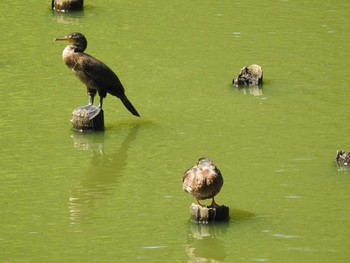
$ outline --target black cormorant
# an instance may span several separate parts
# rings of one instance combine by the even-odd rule
[[[99,107],[102,108],[103,99],[105,98],[108,93],[119,98],[127,109],[135,116],[140,116],[137,111],[126,96],[124,88],[116,74],[106,65],[102,62],[84,52],[87,46],[87,41],[83,34],[76,32],[63,37],[54,38],[55,41],[67,41],[69,44],[64,50],[62,54],[63,61],[86,86],[89,97],[89,105],[93,104],[95,95],[98,92],[100,99]]]

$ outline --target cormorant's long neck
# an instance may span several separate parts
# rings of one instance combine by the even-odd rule
[[[68,47],[67,45],[63,51],[62,56],[62,58],[63,60],[68,67],[72,69],[74,68],[77,62],[77,57],[78,59],[79,54],[83,53],[83,50],[85,50],[77,47],[78,46],[72,45],[68,45]]]
[[[83,53],[86,48],[86,46],[74,45],[73,45],[75,53],[76,52],[82,52]]]

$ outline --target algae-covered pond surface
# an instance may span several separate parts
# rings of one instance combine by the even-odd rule
[[[350,236],[350,173],[338,171],[333,162],[337,149],[350,149],[348,113],[350,96],[349,79],[350,4],[346,1],[178,1],[170,3],[162,1],[85,1],[85,11],[72,14],[51,13],[49,1],[6,1],[1,2],[0,83],[1,106],[0,167],[0,262],[349,262]],[[80,134],[71,129],[70,119],[73,109],[88,102],[84,85],[66,68],[61,58],[64,45],[53,41],[54,37],[61,36],[75,31],[82,32],[89,40],[86,52],[103,61],[116,72],[125,87],[127,95],[142,117],[133,117],[115,97],[109,96],[104,100],[105,131],[101,133]],[[181,175],[202,156],[208,156],[214,160],[224,177],[224,186],[215,201],[230,207],[230,221],[224,224],[196,225],[189,221],[189,208],[194,199],[182,191]],[[264,83],[261,96],[256,96],[233,88],[230,83],[242,67],[255,63],[264,68]]]

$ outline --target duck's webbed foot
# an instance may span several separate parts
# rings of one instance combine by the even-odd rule
[[[199,206],[200,205],[202,207],[206,206],[204,205],[202,205],[197,197],[196,200]]]
[[[210,207],[212,208],[216,208],[220,207],[215,201],[213,197],[212,199],[212,203]]]

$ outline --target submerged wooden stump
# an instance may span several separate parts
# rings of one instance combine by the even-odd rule
[[[233,79],[232,84],[232,85],[237,87],[248,86],[259,86],[263,84],[263,71],[262,67],[256,64],[251,64],[253,65],[243,67],[240,72],[238,76]]]
[[[336,156],[334,160],[336,162],[339,171],[345,171],[350,170],[350,152],[347,152],[343,150],[338,150]]]
[[[205,206],[201,206],[197,204],[193,203],[192,204],[190,208],[191,220],[191,221],[197,223],[202,223],[206,224],[210,222],[226,221],[229,220],[229,207],[223,205],[216,208],[209,207]]]
[[[51,6],[52,10],[54,10],[60,12],[80,11],[84,9],[83,8],[84,0],[52,0]]]
[[[75,109],[72,113],[72,119],[71,121],[74,129],[81,131],[99,131],[104,130],[104,114],[102,109],[93,105],[85,105]]]

